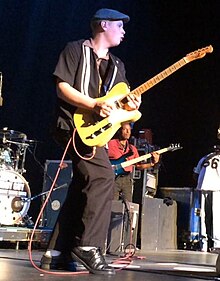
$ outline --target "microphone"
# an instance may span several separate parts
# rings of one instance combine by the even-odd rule
[[[3,104],[2,91],[2,78],[3,80],[2,72],[0,72],[0,106],[4,105]]]

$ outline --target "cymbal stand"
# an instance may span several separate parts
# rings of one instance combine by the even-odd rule
[[[22,142],[23,143],[8,140],[4,141],[7,143],[14,144],[18,146],[18,149],[16,150],[15,157],[14,170],[19,173],[22,174],[26,172],[25,168],[24,167],[25,163],[26,151],[29,145],[29,144]]]

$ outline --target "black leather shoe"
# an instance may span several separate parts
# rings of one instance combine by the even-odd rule
[[[40,265],[40,269],[41,268],[45,270],[64,270],[73,271],[75,272],[77,268],[77,265],[75,261],[73,260],[72,259],[70,255],[69,257],[62,255],[49,257],[44,254],[41,259]]]
[[[111,275],[115,274],[115,271],[113,267],[108,266],[102,253],[100,249],[95,247],[88,251],[84,250],[83,247],[74,247],[71,253],[72,257],[72,258],[81,263],[86,267],[89,271],[90,272],[94,274],[111,274]]]

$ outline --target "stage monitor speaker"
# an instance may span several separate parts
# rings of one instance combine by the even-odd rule
[[[160,187],[158,191],[158,197],[163,198],[169,197],[177,202],[177,226],[178,244],[178,248],[184,248],[185,244],[193,240],[198,240],[200,233],[200,220],[201,196],[200,191],[196,190],[191,187]]]
[[[108,233],[107,242],[107,252],[110,253],[124,252],[127,247],[131,244],[136,247],[137,234],[138,222],[139,209],[139,205],[134,203],[129,202],[123,203],[122,201],[114,200],[112,202],[112,207],[111,220]]]
[[[168,206],[164,203],[162,199],[145,197],[144,202],[142,206],[141,223],[141,250],[154,250],[173,249],[177,249],[177,205],[175,201],[173,201],[173,205]]]
[[[68,160],[65,160],[62,168],[57,179],[55,187],[44,210],[43,214],[42,223],[41,221],[42,226],[49,228],[53,228],[56,222],[58,215],[67,195],[68,187],[71,181],[72,175],[72,161]],[[50,188],[57,172],[60,162],[59,160],[46,160],[45,165],[44,173],[43,192],[47,192]],[[43,195],[43,202],[45,201],[47,194]]]

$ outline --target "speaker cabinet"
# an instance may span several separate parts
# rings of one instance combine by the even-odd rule
[[[170,197],[177,202],[177,226],[178,244],[178,248],[183,248],[186,243],[192,241],[198,240],[200,233],[200,220],[201,196],[200,191],[195,190],[191,187],[160,187],[158,194],[160,198]]]
[[[177,223],[176,225],[177,217],[177,205],[174,200],[173,205],[169,206],[165,205],[162,199],[152,198],[145,197],[142,207],[141,222],[141,250],[154,250],[173,249],[177,249]]]
[[[111,220],[108,233],[107,242],[107,252],[109,253],[124,252],[126,248],[128,248],[132,243],[132,246],[136,247],[137,234],[138,222],[139,209],[139,205],[131,202],[126,202],[126,204],[121,201],[113,200],[112,203],[112,207]]]
[[[49,228],[54,228],[58,215],[67,195],[68,187],[71,181],[72,175],[72,161],[65,160],[62,168],[57,179],[56,184],[43,213],[42,226]],[[43,191],[45,194],[43,197],[43,202],[45,201],[48,191],[49,191],[57,172],[60,162],[59,160],[46,160],[44,172]]]

